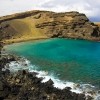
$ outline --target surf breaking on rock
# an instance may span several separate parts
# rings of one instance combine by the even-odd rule
[[[73,92],[74,92],[78,94],[82,94],[84,93],[86,97],[86,98],[91,97],[95,99],[93,100],[100,100],[98,99],[100,95],[98,90],[96,90],[95,86],[93,86],[90,84],[78,84],[73,82],[69,82],[69,81],[64,82],[60,80],[55,76],[54,77],[53,73],[48,74],[50,73],[46,71],[41,71],[35,70],[37,66],[31,64],[30,61],[24,58],[21,58],[21,59],[17,61],[13,61],[8,64],[5,65],[5,68],[3,68],[3,71],[7,69],[11,70],[9,71],[13,73],[20,71],[18,70],[28,70],[26,71],[33,73],[31,72],[35,73],[34,72],[36,73],[36,77],[41,79],[42,77],[41,83],[45,83],[49,81],[50,80],[52,80],[54,84],[53,85],[53,86],[62,90],[66,88],[66,87],[70,87],[70,91]]]

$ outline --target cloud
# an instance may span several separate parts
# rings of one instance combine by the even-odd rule
[[[85,13],[88,17],[92,19],[94,18],[96,19],[94,20],[99,19],[100,13],[100,0],[0,0],[0,16],[1,16],[14,13],[19,12],[30,10],[38,9],[39,10],[46,10],[58,12],[76,11],[78,11],[82,13]]]
[[[49,9],[57,12],[68,11],[78,11],[82,13],[84,13],[89,17],[93,17],[100,16],[100,0],[91,0],[93,1],[89,0],[68,0],[70,1],[66,0],[54,0],[47,2],[40,6],[44,8],[44,9],[48,9],[49,11]]]
[[[49,0],[43,0],[43,3],[42,0],[0,0],[0,16],[6,15],[10,14],[24,11],[37,9],[41,9],[41,5],[43,5],[45,3],[51,1]]]

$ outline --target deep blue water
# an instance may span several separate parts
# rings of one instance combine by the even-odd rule
[[[83,40],[64,39],[63,39],[49,39],[47,40],[35,41],[20,43],[18,43],[10,45],[7,46],[7,51],[13,53],[17,55],[23,56],[30,60],[32,64],[36,65],[39,71],[40,70],[45,70],[51,72],[49,73],[53,73],[62,80],[66,80],[71,81],[85,83],[90,83],[94,85],[96,85],[100,87],[100,43],[98,42],[94,42]]]

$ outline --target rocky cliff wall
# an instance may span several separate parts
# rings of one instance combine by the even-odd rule
[[[87,15],[77,12],[73,12],[57,13],[46,11],[41,11],[35,10],[37,11],[31,11],[23,13],[17,14],[6,16],[0,18],[0,36],[4,38],[5,39],[18,38],[26,36],[32,36],[30,37],[39,36],[45,36],[53,38],[56,37],[71,38],[92,40],[96,40],[99,41],[100,39],[100,31],[99,26],[90,21],[89,20],[86,16]]]

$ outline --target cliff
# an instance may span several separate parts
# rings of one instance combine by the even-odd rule
[[[26,39],[31,38],[29,39],[36,38],[50,38],[59,37],[81,39],[94,40],[99,41],[100,39],[100,30],[98,26],[90,21],[89,20],[86,16],[85,14],[82,14],[78,12],[70,12],[58,13],[46,11],[41,11],[36,10],[32,11],[21,13],[11,15],[2,17],[0,17],[0,35],[3,39],[4,40],[8,41],[6,40]]]

